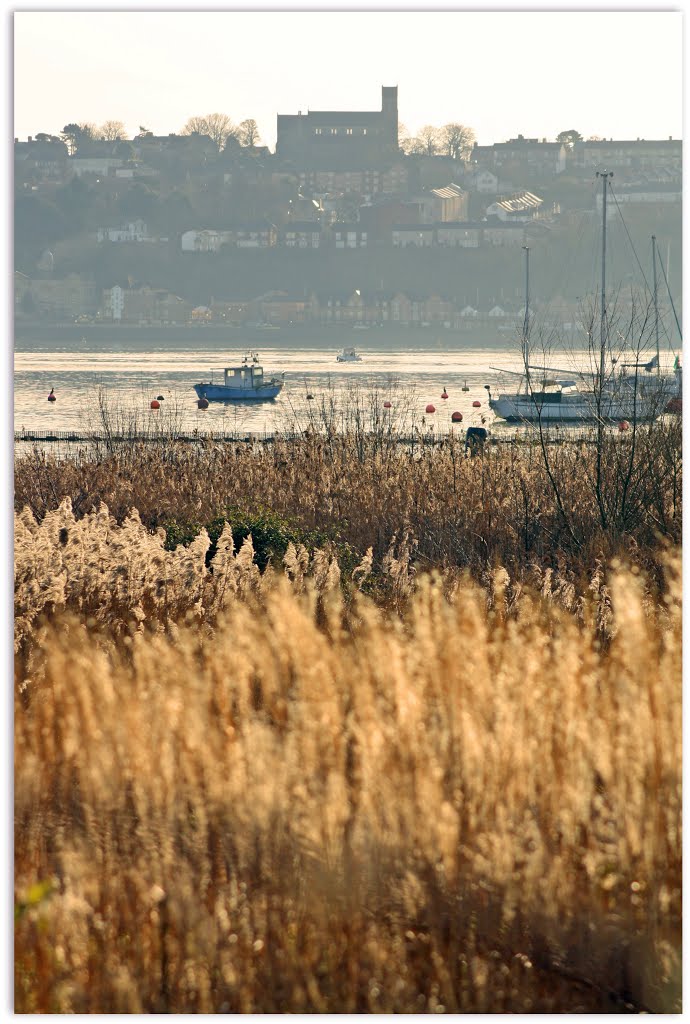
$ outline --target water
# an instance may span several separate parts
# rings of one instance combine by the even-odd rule
[[[103,429],[103,416],[98,407],[99,394],[106,405],[111,427],[136,425],[138,429],[167,424],[184,431],[263,432],[299,430],[326,417],[342,426],[357,405],[367,421],[386,416],[396,428],[440,432],[451,429],[451,413],[460,412],[463,418],[457,429],[484,424],[494,432],[516,430],[496,419],[488,407],[486,385],[499,392],[497,370],[520,371],[520,353],[512,340],[503,347],[417,348],[377,349],[370,344],[360,349],[362,363],[337,363],[338,347],[302,348],[296,338],[295,348],[262,348],[259,355],[266,374],[285,371],[285,387],[276,401],[261,403],[211,403],[207,410],[199,410],[193,384],[213,378],[220,381],[225,366],[239,363],[244,353],[217,346],[152,346],[144,344],[74,343],[55,344],[21,341],[15,351],[14,402],[14,430],[72,430],[78,432]],[[581,352],[559,357],[562,365],[587,365],[587,353]],[[164,395],[159,412],[150,409],[151,399]],[[507,376],[499,390],[512,390],[516,382]],[[46,399],[52,387],[58,400],[51,404]],[[436,406],[433,415],[425,412],[428,403]],[[391,403],[391,410],[383,410],[384,400]]]
[[[488,364],[519,370],[519,354],[513,349],[487,352],[478,348],[447,352],[422,350],[362,351],[362,362],[350,364],[336,362],[337,349],[262,349],[259,355],[266,374],[285,371],[285,387],[276,401],[261,403],[211,403],[208,410],[199,410],[192,384],[211,379],[221,381],[223,366],[241,362],[241,352],[196,347],[151,351],[132,350],[110,344],[86,349],[67,346],[29,346],[24,343],[15,352],[14,400],[14,430],[84,430],[99,427],[98,392],[104,396],[112,413],[116,409],[144,424],[166,416],[184,429],[239,431],[270,431],[302,428],[326,406],[340,418],[353,403],[383,409],[383,401],[391,401],[390,415],[421,423],[422,418],[447,430],[454,410],[463,413],[463,424],[479,423],[481,416],[493,420],[484,385],[496,381]],[[150,401],[163,394],[160,413],[150,410]],[[46,401],[50,388],[55,388],[56,403]],[[438,410],[432,417],[424,411],[429,402]],[[481,409],[472,408],[472,401],[481,401]],[[440,398],[445,387],[449,399]]]

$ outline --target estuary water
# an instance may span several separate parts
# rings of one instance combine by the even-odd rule
[[[355,363],[337,363],[338,347],[301,347],[296,337],[291,347],[264,347],[258,352],[265,374],[285,373],[285,385],[277,400],[259,403],[211,403],[207,410],[198,410],[194,383],[222,379],[223,367],[240,364],[245,350],[217,344],[197,344],[93,343],[50,343],[21,340],[14,350],[14,431],[101,431],[106,417],[112,429],[133,426],[138,429],[159,426],[199,432],[254,433],[292,431],[329,421],[342,429],[355,416],[365,426],[385,418],[397,429],[444,432],[451,428],[453,411],[463,414],[459,429],[484,424],[493,431],[514,430],[496,419],[488,407],[486,384],[495,392],[514,388],[517,379],[506,376],[499,382],[499,371],[520,371],[520,354],[515,342],[492,346],[444,347],[440,341],[421,347],[377,347],[370,341],[357,346],[363,361]],[[552,357],[558,366],[587,366],[588,354],[582,351]],[[150,410],[150,402],[163,395],[159,411]],[[57,401],[46,401],[51,388]],[[358,345],[355,332],[347,343]],[[436,412],[425,412],[430,403]]]

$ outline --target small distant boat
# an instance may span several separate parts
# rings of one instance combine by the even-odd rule
[[[355,323],[353,326],[353,330],[369,330],[370,328],[371,327],[367,324],[363,323]]]
[[[255,330],[272,331],[276,331],[280,330],[280,326],[266,321],[254,321],[246,323],[246,326]]]
[[[255,352],[250,352],[245,355],[240,365],[224,368],[223,384],[217,384],[212,381],[199,383],[193,386],[199,400],[204,399],[210,401],[264,401],[276,398],[284,386],[284,374],[267,378]]]
[[[337,357],[337,362],[358,362],[362,361],[362,357],[357,353],[355,347],[346,347]]]

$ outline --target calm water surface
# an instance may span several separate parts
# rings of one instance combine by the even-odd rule
[[[520,370],[520,355],[514,343],[501,348],[469,348],[444,351],[441,342],[432,348],[377,351],[361,346],[361,363],[342,364],[335,361],[340,348],[262,348],[259,355],[266,374],[285,372],[285,387],[275,402],[211,404],[208,410],[199,410],[193,384],[211,379],[221,381],[224,366],[240,364],[244,351],[215,347],[183,347],[157,348],[100,344],[60,346],[23,342],[15,349],[14,404],[15,430],[99,429],[102,424],[98,398],[105,402],[112,422],[142,426],[156,422],[205,431],[265,431],[301,429],[325,414],[341,425],[357,405],[366,417],[388,415],[396,426],[447,431],[454,411],[464,414],[460,430],[483,421],[493,429],[512,429],[496,421],[487,404],[486,384],[499,391],[497,370]],[[583,364],[585,353],[569,354],[567,365]],[[161,411],[150,410],[150,401],[162,394]],[[46,401],[50,388],[55,388],[56,403]],[[429,402],[437,408],[431,416],[424,411]],[[514,386],[506,377],[500,390]],[[392,408],[384,413],[383,402],[390,401]],[[441,399],[444,388],[450,397]]]

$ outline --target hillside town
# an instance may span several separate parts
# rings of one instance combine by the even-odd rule
[[[586,139],[573,129],[553,140],[522,137],[480,146],[466,125],[427,126],[413,139],[399,122],[397,87],[383,87],[380,110],[278,113],[275,151],[262,144],[251,118],[236,126],[224,114],[192,119],[181,133],[159,136],[144,126],[129,140],[118,121],[101,126],[67,124],[59,137],[43,133],[14,143],[15,238],[14,312],[16,324],[46,324],[295,326],[303,324],[414,325],[463,330],[482,324],[508,329],[521,305],[520,248],[549,246],[541,288],[561,324],[575,318],[583,274],[557,281],[552,275],[553,253],[570,251],[583,222],[597,213],[596,170],[614,171],[616,204],[642,239],[658,224],[668,237],[674,273],[680,273],[682,140]]]

